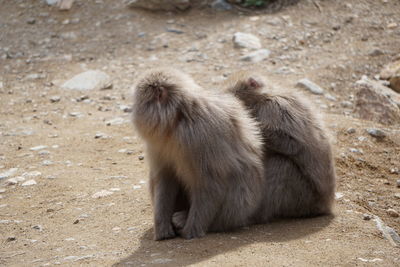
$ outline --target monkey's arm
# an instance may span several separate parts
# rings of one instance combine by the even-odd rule
[[[151,185],[153,201],[154,211],[155,240],[161,240],[175,237],[175,233],[172,226],[172,215],[174,211],[176,199],[179,189],[179,185],[174,175],[170,171],[166,169],[162,169],[155,174],[151,178]]]

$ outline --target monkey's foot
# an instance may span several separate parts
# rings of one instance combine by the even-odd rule
[[[181,237],[185,239],[201,238],[201,237],[205,236],[205,232],[201,229],[199,227],[193,226],[190,228],[186,227],[180,231],[179,232]]]
[[[175,212],[172,217],[172,223],[174,227],[176,230],[180,230],[184,228],[187,218],[187,211],[178,211],[180,212]]]
[[[170,239],[176,237],[176,234],[171,224],[166,224],[168,225],[160,225],[155,227],[155,234],[154,238],[157,242],[158,241],[166,239]]]

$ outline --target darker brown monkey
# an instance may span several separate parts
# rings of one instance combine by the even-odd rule
[[[264,140],[264,167],[266,183],[263,203],[256,217],[256,222],[265,223],[274,218],[285,217],[302,217],[313,216],[331,213],[334,196],[336,178],[330,143],[321,123],[313,114],[315,113],[304,97],[297,93],[287,92],[276,94],[266,91],[266,87],[261,78],[242,73],[236,75],[227,90],[237,98],[241,100],[259,122]]]
[[[150,188],[154,210],[155,239],[160,240],[174,237],[177,233],[187,239],[200,237],[209,231],[224,231],[250,224],[262,198],[264,188],[261,135],[257,124],[238,100],[229,95],[221,97],[198,86],[188,75],[172,69],[160,69],[146,72],[135,87],[133,103],[133,122],[139,134],[146,143],[150,169]],[[174,216],[174,225],[171,221]]]

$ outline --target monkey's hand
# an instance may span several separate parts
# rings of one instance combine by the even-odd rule
[[[187,211],[178,211],[180,212],[176,212],[173,214],[172,221],[173,227],[178,231],[182,230],[184,228],[187,218]]]
[[[166,223],[162,224],[156,224],[155,229],[155,234],[154,239],[157,241],[174,238],[176,235],[171,223],[166,224]]]

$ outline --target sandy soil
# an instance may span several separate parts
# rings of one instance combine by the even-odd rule
[[[395,168],[400,169],[399,125],[385,126],[355,118],[351,108],[343,107],[343,101],[352,101],[353,85],[363,75],[373,76],[400,54],[400,2],[395,0],[303,1],[276,14],[253,14],[221,13],[205,8],[195,9],[183,14],[153,13],[126,9],[121,1],[78,1],[69,12],[62,12],[39,1],[0,1],[0,101],[0,173],[12,168],[19,168],[12,178],[28,172],[38,184],[32,186],[6,185],[6,178],[0,181],[0,266],[51,266],[55,265],[122,266],[149,266],[153,265],[180,266],[194,265],[201,266],[400,266],[400,249],[391,245],[377,229],[373,220],[363,220],[363,214],[377,215],[388,225],[400,232],[400,219],[389,215],[387,209],[400,210],[400,201],[395,195],[400,192],[395,183],[400,177]],[[256,68],[279,87],[291,87],[301,78],[307,77],[322,86],[336,101],[322,96],[307,94],[326,115],[326,124],[332,136],[339,181],[337,189],[343,196],[337,200],[334,216],[276,222],[271,224],[254,226],[231,233],[210,234],[199,240],[176,239],[159,242],[152,241],[152,211],[147,190],[148,170],[142,144],[129,123],[129,114],[121,110],[121,105],[129,105],[129,90],[137,75],[148,68],[165,64],[182,69],[191,74],[201,85],[218,89],[225,77],[240,69]],[[73,76],[90,68],[106,71],[113,79],[113,89],[80,92],[61,89],[59,85]],[[259,64],[240,61],[243,51],[234,48],[231,40],[234,33],[239,31],[255,34],[262,40],[263,47],[271,50],[271,57]],[[376,140],[365,132],[370,127],[382,129],[388,134],[383,141]],[[103,190],[111,191],[111,195],[93,199],[93,194]],[[122,124],[108,126],[106,121],[122,117]],[[29,149],[41,145],[47,147],[37,152]],[[49,100],[59,95],[62,99],[54,104]],[[95,138],[96,133],[103,133],[107,138]],[[363,153],[351,153],[349,148],[356,148]],[[398,23],[396,27],[386,27],[391,23]],[[180,34],[166,30],[181,30]],[[351,126],[355,133],[346,132]]]

